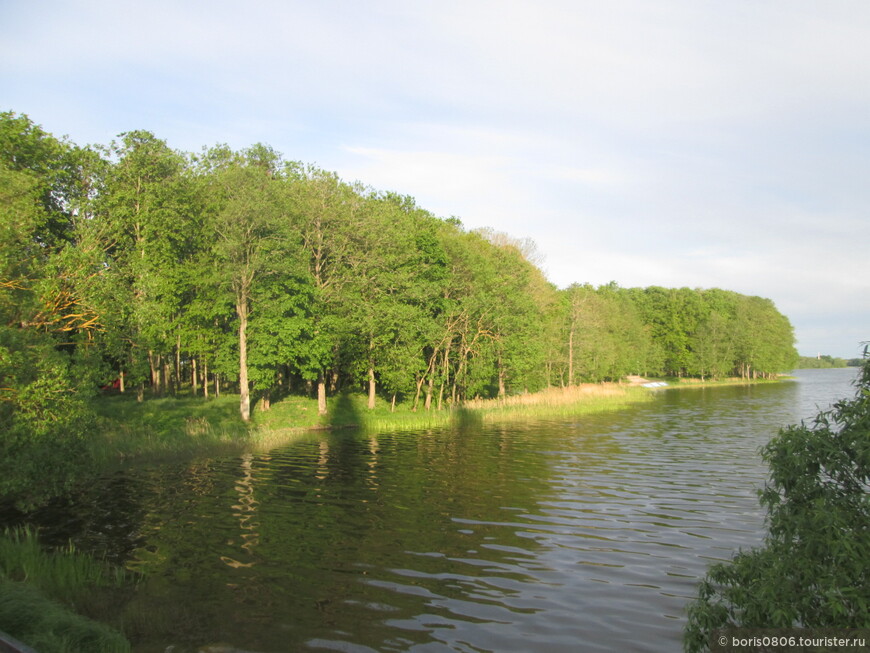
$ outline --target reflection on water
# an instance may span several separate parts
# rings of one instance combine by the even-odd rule
[[[59,542],[71,537],[81,546],[148,573],[134,598],[117,608],[125,613],[136,652],[191,651],[221,643],[252,651],[679,651],[685,606],[709,563],[760,541],[763,519],[755,495],[766,473],[756,451],[781,426],[807,418],[836,398],[849,395],[854,370],[800,372],[797,382],[777,385],[661,392],[654,403],[616,414],[506,426],[459,425],[456,429],[396,435],[340,433],[317,436],[269,453],[125,471],[113,476],[74,503],[36,516]]]

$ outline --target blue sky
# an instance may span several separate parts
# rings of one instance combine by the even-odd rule
[[[855,357],[870,331],[870,4],[865,1],[729,0],[422,1],[257,1],[0,0],[0,109],[25,113],[49,132],[80,144],[107,143],[123,131],[147,128],[178,150],[193,151],[222,142],[237,148],[264,141],[291,159],[317,164],[350,181],[414,196],[420,205],[443,217],[458,216],[468,228],[488,227],[537,242],[548,278],[560,287],[576,282],[724,288],[770,298],[794,323],[800,353]]]

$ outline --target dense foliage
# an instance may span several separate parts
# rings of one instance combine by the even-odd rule
[[[46,133],[23,115],[0,113],[0,317],[0,458],[8,468],[26,448],[45,446],[54,457],[73,459],[89,426],[88,398],[106,384],[140,399],[184,391],[205,397],[224,391],[239,393],[241,418],[287,393],[315,394],[324,414],[329,396],[348,388],[367,388],[372,406],[377,396],[429,410],[471,398],[533,391],[549,386],[620,379],[628,374],[758,377],[788,369],[795,356],[791,326],[769,300],[721,290],[573,286],[558,291],[535,266],[534,245],[489,230],[465,231],[457,219],[438,219],[409,198],[348,183],[318,168],[288,161],[263,144],[237,153],[222,145],[195,155],[176,152],[148,131],[127,132],[106,147],[80,147]],[[67,480],[57,465],[42,487],[62,486]],[[0,470],[4,494],[19,475]]]
[[[716,628],[735,627],[775,628],[798,627],[870,628],[870,359],[863,366],[855,399],[837,402],[832,409],[818,414],[812,423],[786,427],[763,449],[763,457],[770,467],[770,480],[760,499],[767,512],[768,532],[763,547],[739,553],[729,564],[714,564],[700,587],[698,600],[690,606],[685,642],[686,651],[707,651],[710,632]]]

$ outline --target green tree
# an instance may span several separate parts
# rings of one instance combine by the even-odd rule
[[[290,222],[287,207],[276,178],[278,157],[260,145],[240,155],[228,153],[222,148],[212,152],[210,159],[218,164],[209,174],[209,181],[213,195],[211,225],[217,237],[214,242],[213,254],[222,273],[218,278],[231,292],[237,320],[238,354],[238,375],[240,394],[240,415],[244,421],[249,421],[251,404],[248,355],[248,329],[256,283],[286,267],[289,238],[287,232]]]
[[[30,175],[34,200],[41,209],[42,224],[38,237],[40,244],[52,249],[70,238],[70,214],[69,198],[75,191],[76,180],[74,172],[75,148],[65,140],[59,140],[32,122],[28,116],[11,112],[0,112],[0,161],[6,170],[26,173]]]
[[[568,373],[569,383],[573,384],[580,380],[588,382],[615,381],[628,374],[644,372],[649,357],[650,343],[648,332],[632,299],[632,294],[612,283],[595,289],[588,285],[573,285],[566,290],[567,296],[568,317],[566,322]]]
[[[432,266],[443,265],[443,260],[433,248],[430,217],[405,198],[393,195],[370,194],[366,199],[356,224],[347,261],[351,274],[343,290],[342,320],[350,327],[348,341],[349,351],[354,359],[350,371],[357,380],[364,378],[368,386],[368,408],[374,409],[378,377],[392,394],[394,401],[396,392],[408,389],[414,373],[419,366],[420,358],[410,353],[422,350],[425,335],[430,327],[429,316],[439,288],[432,282],[439,276]]]
[[[703,380],[708,376],[714,379],[727,375],[734,368],[734,361],[735,347],[732,335],[733,331],[733,322],[717,311],[713,311],[700,325],[690,340],[690,346],[693,352],[693,362],[690,369]]]
[[[172,326],[178,314],[183,280],[181,263],[190,230],[188,222],[189,211],[182,199],[184,159],[147,130],[124,133],[105,151],[113,162],[107,171],[102,191],[93,204],[104,243],[106,276],[118,302],[112,314],[115,328],[121,331],[117,344],[124,349],[114,353],[120,360],[122,374],[128,371],[132,381],[138,385],[138,399],[142,399],[146,377],[155,393],[160,394],[166,390],[169,380],[168,368],[177,340]]]
[[[93,425],[93,416],[87,404],[87,379],[74,376],[72,365],[76,336],[93,328],[96,323],[62,273],[58,255],[70,243],[69,183],[64,173],[71,149],[30,122],[26,117],[0,113],[0,494],[26,506],[38,504],[71,485],[86,460],[83,437]]]
[[[740,296],[737,303],[735,336],[736,354],[736,365],[743,378],[769,377],[791,368],[797,359],[797,354],[794,348],[794,338],[793,329],[788,319],[777,310],[771,300],[759,297]]]
[[[354,188],[343,182],[335,175],[310,166],[290,164],[287,171],[288,191],[292,207],[293,223],[300,236],[302,249],[301,255],[313,286],[310,335],[306,339],[298,360],[299,368],[304,379],[316,382],[319,414],[325,415],[327,411],[326,395],[328,369],[337,366],[341,341],[342,322],[338,316],[343,302],[342,294],[350,275],[349,259],[352,253],[354,232],[360,224],[363,200]]]

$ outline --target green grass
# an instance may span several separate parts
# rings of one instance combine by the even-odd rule
[[[420,430],[457,424],[511,421],[549,417],[571,416],[622,409],[632,404],[650,400],[651,394],[646,389],[604,384],[600,385],[587,384],[570,388],[554,388],[538,393],[514,396],[503,400],[476,400],[464,403],[461,407],[412,411],[409,404],[399,404],[393,412],[388,401],[378,398],[374,409],[367,408],[367,397],[361,393],[346,393],[328,398],[328,415],[318,415],[316,399],[292,395],[274,402],[268,411],[261,410],[259,404],[254,406],[250,424],[244,424],[239,417],[238,395],[227,395],[206,400],[200,397],[152,398],[140,403],[130,396],[104,397],[95,402],[101,427],[89,443],[96,460],[103,463],[130,458],[159,458],[205,451],[233,453],[243,450],[275,447],[291,441],[312,430],[354,427],[371,430],[388,431]]]
[[[206,400],[190,397],[148,399],[140,403],[130,396],[103,397],[94,403],[99,418],[98,431],[89,443],[96,460],[102,462],[141,456],[157,457],[219,449],[235,450],[250,441],[251,427],[240,421],[237,396],[230,395]]]
[[[0,537],[0,630],[43,653],[69,653],[83,651],[102,653],[130,651],[129,643],[121,634],[109,626],[92,620],[102,620],[119,597],[134,581],[127,572],[78,553],[72,546],[56,551],[45,550],[39,543],[34,533],[27,528],[7,530]]]
[[[502,400],[474,400],[466,402],[460,407],[411,411],[409,403],[400,404],[392,412],[388,401],[378,398],[374,409],[368,410],[366,396],[361,393],[346,393],[328,398],[328,415],[318,415],[316,399],[303,396],[288,396],[274,402],[268,411],[261,410],[259,403],[254,405],[250,424],[243,423],[239,415],[239,396],[230,394],[208,399],[189,396],[150,398],[140,403],[131,396],[102,397],[95,404],[101,428],[89,442],[94,458],[100,465],[130,458],[159,458],[193,454],[200,452],[233,454],[244,450],[272,448],[285,444],[312,430],[352,427],[383,431],[401,431],[420,430],[467,422],[484,423],[573,416],[620,410],[637,403],[652,400],[653,392],[646,388],[614,384],[585,384],[568,388],[551,388],[534,394],[518,395]],[[775,383],[779,380],[746,380],[735,378],[701,382],[696,379],[668,378],[668,388],[694,388],[753,383]]]

